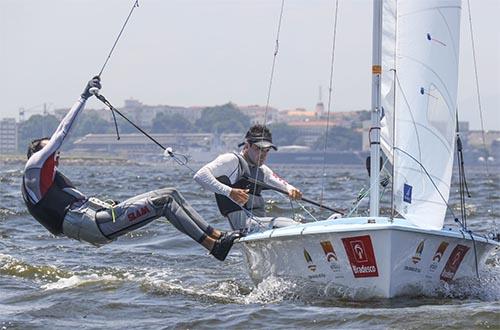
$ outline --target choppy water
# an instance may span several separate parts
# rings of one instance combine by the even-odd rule
[[[64,238],[54,238],[26,212],[19,190],[23,164],[0,166],[1,201],[0,206],[0,329],[21,328],[65,329],[70,328],[221,328],[344,328],[355,329],[394,328],[500,328],[500,258],[498,254],[490,257],[480,279],[474,278],[443,286],[433,293],[393,299],[354,301],[352,294],[322,290],[303,290],[296,285],[271,278],[255,287],[247,275],[241,252],[235,248],[225,262],[219,262],[189,238],[179,234],[165,219],[161,219],[106,246],[99,248]],[[218,213],[212,196],[194,183],[187,169],[164,164],[131,165],[66,166],[61,169],[87,194],[120,200],[145,191],[168,186],[176,186],[202,215],[218,228],[227,229],[228,225]],[[468,171],[469,189],[475,198],[467,204],[471,229],[484,233],[494,225],[492,219],[500,219],[500,178],[498,172],[488,179],[481,168]],[[351,207],[358,193],[368,182],[363,167],[328,167],[324,185],[326,203],[343,209]],[[321,186],[321,169],[317,167],[290,167],[274,167],[278,173],[303,190],[307,197],[317,200]],[[274,201],[269,206],[278,214],[292,216],[289,201],[272,192],[266,192],[266,197]],[[299,211],[296,216],[309,217]],[[314,216],[322,216],[312,209]]]

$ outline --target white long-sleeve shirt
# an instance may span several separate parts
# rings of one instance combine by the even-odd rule
[[[232,188],[218,181],[216,178],[222,176],[227,176],[232,184],[238,181],[242,176],[242,175],[238,157],[233,153],[226,153],[218,156],[216,159],[202,167],[194,176],[194,180],[204,188],[212,192],[229,197]],[[263,180],[265,183],[288,192],[295,188],[277,175],[266,165],[262,165],[261,168],[264,174]]]

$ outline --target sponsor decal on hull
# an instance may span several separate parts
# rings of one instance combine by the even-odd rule
[[[313,272],[316,271],[316,266],[313,262],[311,257],[307,250],[304,247],[303,255],[304,253],[304,257],[308,265],[308,269]]]
[[[378,277],[378,271],[374,252],[370,236],[366,234],[365,236],[361,236],[342,238],[342,241],[351,266],[352,271],[355,278],[372,277]]]
[[[336,272],[340,271],[340,265],[339,265],[337,256],[332,244],[330,241],[321,241],[320,243],[324,252],[327,261],[332,271]]]
[[[411,258],[413,265],[406,265],[403,270],[419,273],[421,273],[421,268],[417,267],[416,264],[418,264],[421,260],[422,253],[424,248],[424,244],[425,240],[422,240],[417,247],[415,251],[415,253]]]
[[[451,281],[455,275],[462,261],[469,249],[469,247],[459,244],[453,249],[450,255],[446,264],[440,276],[440,279],[446,281]]]
[[[449,244],[448,242],[444,241],[442,241],[438,247],[432,259],[432,261],[429,267],[429,271],[431,272],[435,272]]]
[[[425,240],[421,241],[417,248],[413,257],[412,256],[412,261],[415,265],[416,264],[419,262],[420,262],[422,254],[424,248],[424,244]]]

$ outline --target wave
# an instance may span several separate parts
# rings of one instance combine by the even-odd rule
[[[61,278],[55,282],[45,284],[41,286],[42,289],[47,290],[59,290],[97,284],[107,286],[110,284],[113,284],[124,281],[126,279],[133,279],[134,277],[132,274],[130,278],[122,278],[124,277],[108,274],[101,275],[97,274],[90,274],[88,275],[73,275],[67,278]]]
[[[33,279],[49,281],[56,281],[62,278],[70,277],[72,275],[71,272],[65,271],[60,269],[55,266],[49,265],[32,265],[24,261],[20,260],[8,255],[0,254],[0,275],[10,276],[28,279]]]

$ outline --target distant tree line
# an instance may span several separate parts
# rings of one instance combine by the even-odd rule
[[[151,127],[142,127],[147,133],[178,133],[182,132],[197,133],[239,133],[244,134],[248,129],[251,123],[250,118],[244,114],[233,103],[204,108],[199,119],[192,123],[179,113],[174,114],[159,112],[153,120]],[[31,140],[46,136],[51,136],[59,124],[59,120],[54,115],[33,115],[27,120],[19,124],[19,150],[24,151]],[[81,113],[73,128],[65,148],[71,147],[72,142],[87,134],[115,133],[114,123],[102,119],[95,110],[86,110]],[[351,129],[334,126],[329,129],[328,134],[327,149],[340,151],[357,150],[361,147],[361,133]],[[269,124],[273,137],[273,141],[279,146],[299,144],[303,144],[303,136],[297,128],[290,126],[285,123]],[[120,133],[137,133],[136,129],[117,115],[117,121]],[[325,133],[313,145],[313,149],[323,150],[325,142]]]

